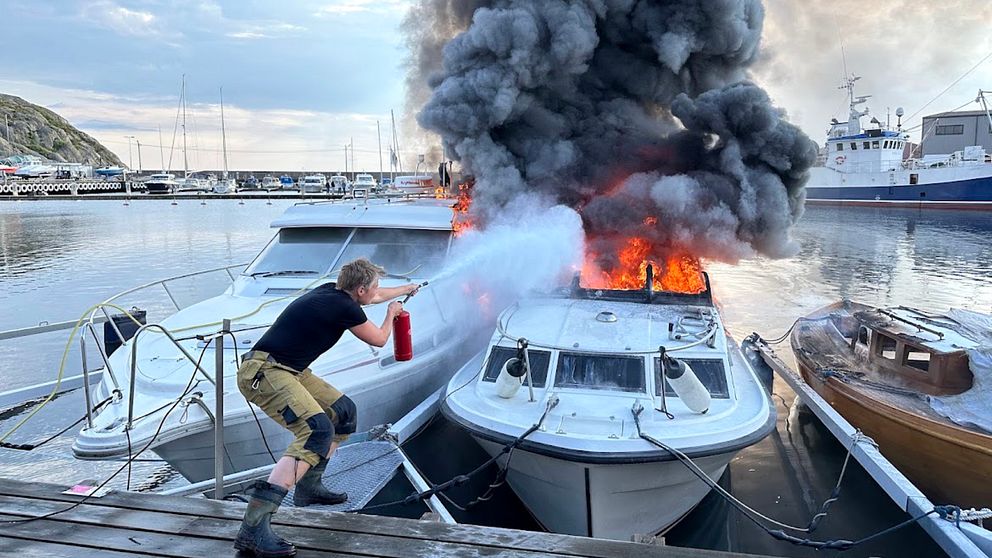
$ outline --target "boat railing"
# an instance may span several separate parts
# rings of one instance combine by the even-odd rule
[[[212,378],[201,365],[179,342],[170,330],[160,324],[153,323],[140,326],[132,338],[130,346],[129,386],[128,401],[128,415],[125,429],[130,430],[132,426],[134,413],[135,389],[137,370],[138,346],[137,339],[143,332],[150,330],[156,330],[167,338],[183,355],[194,367],[194,373],[202,374],[204,378],[212,384],[217,385],[216,378],[223,375],[222,361]],[[222,331],[219,335],[223,335]]]
[[[82,361],[83,383],[86,392],[86,407],[88,411],[92,404],[89,395],[89,368],[86,358],[86,332],[92,338],[107,375],[114,387],[112,393],[120,400],[120,383],[110,363],[110,357],[100,340],[95,325],[104,322],[109,323],[113,334],[122,345],[127,342],[128,337],[124,335],[116,321],[112,318],[108,309],[123,310],[115,303],[125,296],[160,286],[177,311],[184,309],[170,289],[168,283],[182,279],[189,279],[215,273],[224,272],[233,284],[236,279],[231,270],[245,267],[248,264],[235,264],[192,272],[161,279],[122,291],[105,300],[92,309],[87,320],[83,323],[84,335],[80,335],[80,357]],[[133,336],[137,337],[138,333],[152,326],[179,346],[172,334],[159,324],[140,324],[129,312],[126,316],[140,326]],[[133,354],[130,382],[133,388],[134,378]],[[128,428],[132,418],[128,417]],[[183,348],[178,348],[189,356]]]
[[[151,282],[120,292],[102,302],[90,311],[88,319],[82,323],[83,332],[80,336],[80,353],[88,426],[92,426],[92,401],[90,395],[90,371],[87,356],[87,334],[95,345],[107,377],[113,386],[111,393],[118,402],[121,398],[120,382],[110,362],[108,353],[103,344],[95,326],[100,323],[108,323],[113,334],[123,346],[129,339],[122,331],[107,309],[123,310],[115,303],[125,296],[160,286],[164,290],[176,311],[183,310],[182,306],[167,285],[176,280],[200,277],[209,274],[224,272],[233,284],[236,279],[232,269],[244,268],[247,264],[236,264],[183,274]],[[194,365],[212,384],[214,381],[179,343],[169,330],[159,324],[141,324],[128,312],[127,316],[139,326],[131,338],[136,339],[140,333],[149,329],[153,329],[165,335]],[[133,396],[136,371],[137,343],[132,343],[129,380],[131,390],[129,394],[129,412],[127,428],[131,427],[133,416]]]

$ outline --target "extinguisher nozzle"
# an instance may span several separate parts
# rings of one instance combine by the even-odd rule
[[[406,304],[413,295],[412,293],[406,296],[401,302],[402,304]],[[425,282],[418,284],[418,289],[428,286],[429,282],[430,281],[423,281]]]

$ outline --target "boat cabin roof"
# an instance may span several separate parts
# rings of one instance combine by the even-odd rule
[[[954,353],[977,347],[978,343],[958,331],[955,327],[956,323],[951,318],[936,314],[924,314],[912,309],[899,307],[887,309],[875,309],[858,312],[855,315],[862,324],[874,330],[889,336],[906,340],[939,354]]]
[[[529,300],[506,310],[500,319],[504,329],[511,337],[526,338],[533,347],[549,347],[578,352],[613,353],[618,354],[655,352],[662,346],[673,348],[693,341],[692,336],[678,342],[670,337],[669,327],[682,328],[691,333],[704,332],[711,318],[719,326],[719,317],[714,308],[700,305],[664,305],[622,301],[549,297]],[[717,350],[722,350],[723,336],[719,331],[715,334]],[[699,348],[705,352],[712,351],[717,358],[718,352],[702,343]]]
[[[405,200],[395,201],[387,200],[368,200],[357,203],[353,201],[346,202],[306,203],[294,205],[271,224],[271,228],[342,227],[371,228],[389,228],[431,230],[452,230],[453,213],[451,200]]]

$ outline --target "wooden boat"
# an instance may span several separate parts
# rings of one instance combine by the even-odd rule
[[[992,433],[975,426],[962,426],[939,414],[931,406],[929,397],[959,395],[971,389],[974,377],[970,367],[967,349],[977,347],[978,343],[963,334],[959,325],[949,317],[929,314],[908,308],[879,309],[845,300],[823,308],[800,320],[792,332],[791,341],[804,380],[853,425],[875,440],[882,454],[936,503],[981,508],[992,504]]]

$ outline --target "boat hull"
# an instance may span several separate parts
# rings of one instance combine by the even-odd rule
[[[150,183],[146,182],[145,184],[146,192],[149,194],[172,194],[175,190],[175,185],[170,184],[166,183],[156,183],[154,182]]]
[[[677,460],[640,463],[588,463],[568,460],[517,449],[510,460],[507,479],[511,487],[538,522],[549,531],[566,534],[630,541],[632,535],[655,535],[665,531],[692,510],[706,495],[710,489]],[[719,479],[736,451],[693,459],[712,479]],[[474,439],[492,456],[502,451],[502,445],[480,437]]]
[[[856,388],[835,378],[820,379],[800,358],[800,370],[804,380],[822,397],[853,425],[876,441],[882,454],[937,504],[949,503],[965,507],[983,507],[992,502],[992,485],[988,481],[992,472],[992,437],[987,436],[923,417],[870,397]]]
[[[905,183],[860,185],[850,184],[832,186],[808,184],[806,190],[806,202],[812,204],[829,204],[838,205],[943,208],[948,209],[977,209],[992,210],[992,176],[959,180],[912,184]]]

